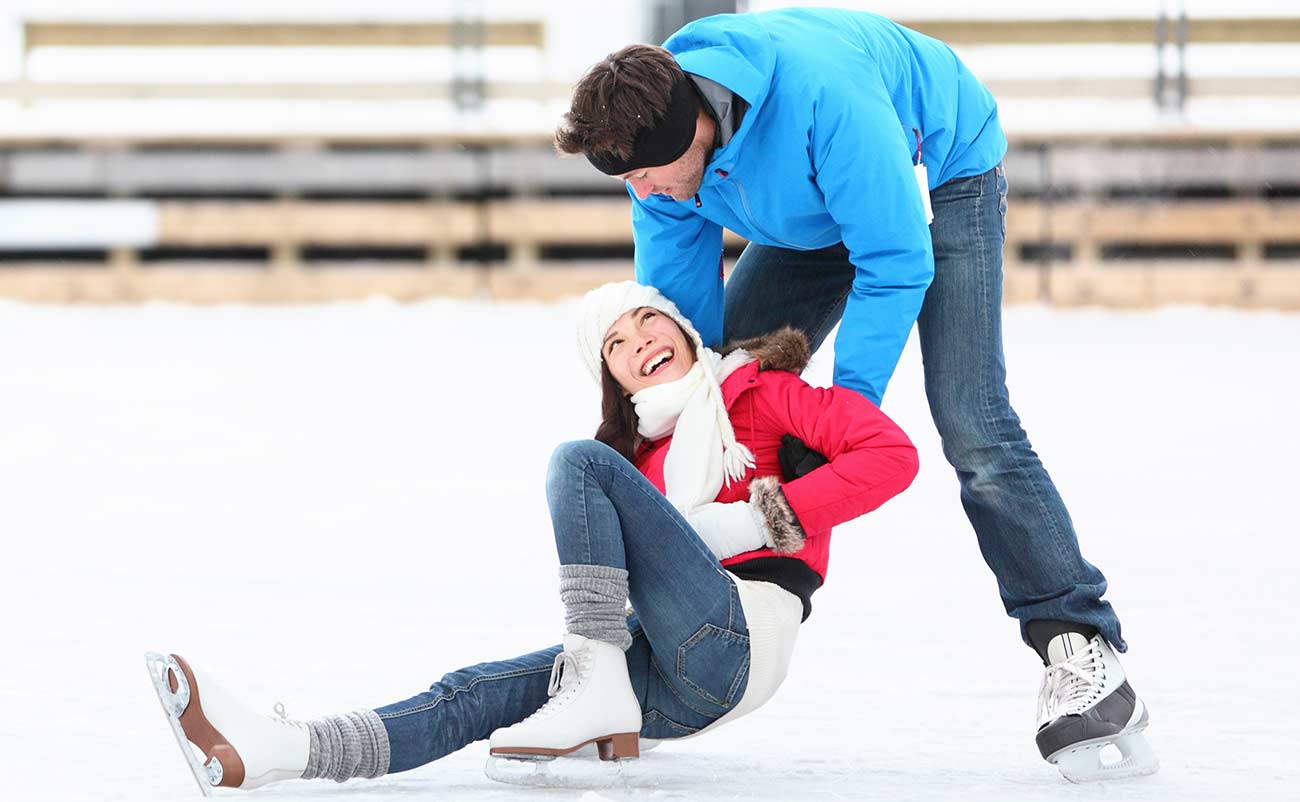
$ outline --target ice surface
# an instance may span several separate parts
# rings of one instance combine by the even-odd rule
[[[50,307],[0,303],[0,600],[4,626],[0,665],[0,798],[18,801],[199,799],[140,663],[146,649],[181,652],[268,713],[278,700],[297,718],[388,703],[416,693],[450,669],[556,642],[561,619],[542,480],[555,444],[591,433],[597,392],[572,351],[572,306],[373,302],[302,307]],[[1038,757],[1031,734],[1041,668],[1003,612],[928,419],[913,342],[886,397],[885,407],[917,441],[923,466],[914,487],[879,511],[837,531],[828,581],[802,634],[788,683],[762,711],[697,740],[657,748],[639,767],[654,785],[538,793],[484,779],[485,743],[409,773],[369,782],[280,784],[255,793],[277,799],[757,799],[980,800],[1295,799],[1296,642],[1296,455],[1300,448],[1300,316],[1191,308],[1131,313],[1020,307],[1007,310],[1006,335],[1013,401],[1071,508],[1088,558],[1105,570],[1131,646],[1124,665],[1153,712],[1148,736],[1163,765],[1158,776],[1100,787],[1072,787]],[[829,381],[831,352],[823,350],[808,375],[815,384]]]

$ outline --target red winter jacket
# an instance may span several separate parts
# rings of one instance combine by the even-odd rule
[[[797,376],[810,358],[806,338],[790,328],[772,335],[736,344],[758,359],[734,371],[722,384],[723,396],[736,437],[752,451],[756,465],[742,480],[723,487],[716,502],[749,501],[749,481],[761,476],[782,477],[778,456],[782,435],[792,434],[831,461],[781,487],[806,536],[804,548],[792,554],[779,554],[767,548],[732,556],[721,563],[738,576],[775,582],[803,598],[806,618],[810,608],[809,597],[826,576],[832,527],[870,512],[906,488],[917,474],[918,462],[915,448],[903,431],[871,402],[857,392],[841,387],[813,388]],[[672,437],[642,444],[635,455],[635,465],[660,491],[664,492],[663,466]]]

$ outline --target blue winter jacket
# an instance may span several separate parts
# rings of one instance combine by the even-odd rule
[[[654,195],[640,202],[631,191],[637,281],[657,287],[690,318],[707,343],[716,346],[722,338],[723,296],[721,238],[723,226],[758,244],[801,250],[820,249],[843,241],[857,270],[835,345],[834,383],[859,391],[879,405],[934,273],[931,240],[913,168],[918,134],[931,188],[957,177],[982,174],[999,163],[1007,147],[992,96],[965,68],[947,46],[873,14],[831,9],[794,9],[752,14],[712,16],[689,24],[664,43],[685,71],[719,83],[749,103],[740,128],[708,163],[696,203]]]

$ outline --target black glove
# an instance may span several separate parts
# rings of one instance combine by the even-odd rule
[[[808,447],[798,438],[790,434],[782,435],[781,445],[778,451],[778,457],[782,472],[783,481],[789,482],[801,477],[830,462],[824,455]]]

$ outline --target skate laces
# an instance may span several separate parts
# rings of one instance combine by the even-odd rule
[[[286,708],[282,702],[276,702],[273,708],[275,715],[270,718],[278,723],[300,729],[304,729],[306,726],[304,722],[289,718],[287,716]]]
[[[561,693],[567,679],[576,679],[579,671],[579,665],[576,656],[567,651],[563,651],[556,656],[553,666],[548,687],[548,697],[554,697]]]
[[[544,718],[566,706],[567,702],[574,696],[581,683],[581,679],[589,662],[589,651],[583,650],[576,653],[564,651],[556,655],[548,687],[549,700],[527,719]]]
[[[1038,705],[1038,714],[1040,725],[1058,716],[1081,712],[1092,699],[1093,692],[1101,688],[1100,676],[1102,665],[1102,653],[1095,638],[1086,647],[1064,660],[1053,664],[1046,668],[1040,690]]]

